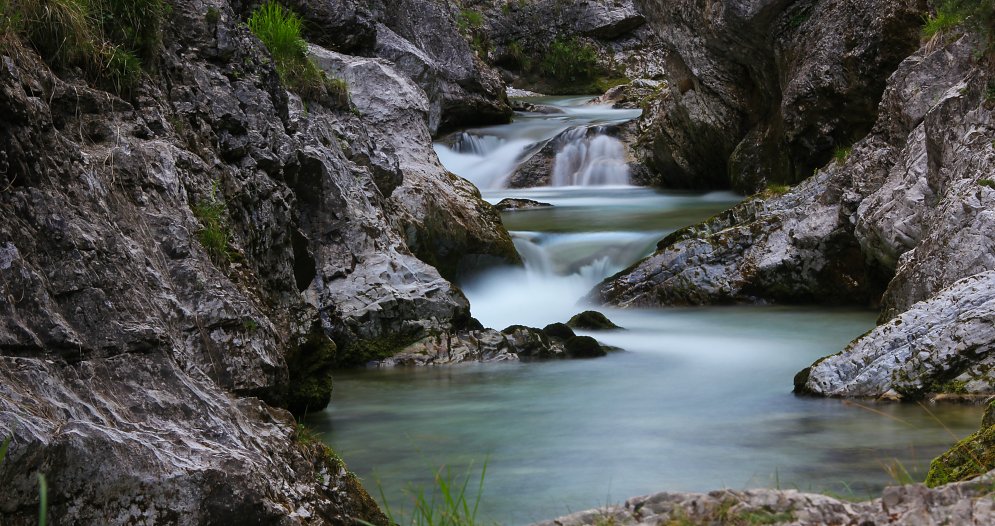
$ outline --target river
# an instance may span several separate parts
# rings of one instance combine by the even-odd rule
[[[481,514],[499,524],[525,524],[570,512],[623,501],[627,497],[661,490],[702,491],[724,488],[777,487],[830,492],[849,498],[866,498],[891,481],[897,465],[921,481],[931,458],[977,428],[982,410],[972,406],[923,407],[794,397],[791,392],[793,375],[817,358],[837,351],[874,325],[876,314],[868,310],[759,306],[627,310],[599,309],[627,330],[591,335],[623,350],[602,359],[520,364],[476,364],[439,368],[347,371],[337,374],[332,405],[308,421],[377,495],[379,486],[395,510],[409,505],[404,489],[431,483],[433,471],[445,464],[461,474],[469,465],[473,478],[484,462],[488,463]],[[471,302],[473,315],[492,328],[518,324],[541,327],[585,310],[579,303],[594,284],[650,253],[663,235],[728,208],[739,200],[731,193],[696,194],[653,190],[618,184],[625,164],[610,139],[568,138],[556,163],[561,183],[605,183],[594,186],[557,186],[516,190],[503,188],[518,158],[538,141],[545,141],[573,127],[616,124],[634,118],[639,111],[583,106],[584,98],[537,100],[563,108],[562,114],[520,114],[512,124],[469,131],[456,148],[435,146],[446,167],[478,185],[484,198],[493,204],[506,197],[530,198],[554,205],[548,208],[504,213],[504,220],[526,262],[525,268],[496,269],[461,284]]]

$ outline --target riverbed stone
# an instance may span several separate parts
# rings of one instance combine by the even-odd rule
[[[596,311],[588,310],[571,317],[566,324],[573,329],[577,329],[594,331],[615,330],[622,329],[609,319],[603,313]]]

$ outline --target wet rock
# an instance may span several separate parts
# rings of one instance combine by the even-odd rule
[[[565,340],[576,336],[573,330],[568,326],[566,324],[557,322],[558,323],[553,323],[546,326],[542,329],[543,333],[550,337]]]
[[[574,336],[567,339],[564,344],[567,355],[572,358],[593,358],[605,356],[607,352],[594,338],[587,336]]]
[[[511,99],[511,106],[516,111],[531,113],[548,114],[560,114],[565,113],[563,109],[553,106],[540,104],[536,104],[518,99]]]
[[[524,210],[552,207],[551,204],[528,199],[505,198],[495,205],[495,208],[503,212],[509,211]]]
[[[668,88],[667,84],[662,81],[647,79],[637,79],[632,82],[611,88],[602,95],[592,100],[589,104],[598,105],[611,105],[614,109],[623,108],[627,109],[640,108],[647,105]]]
[[[545,186],[624,184],[628,182],[627,150],[624,144],[616,138],[621,132],[620,126],[605,126],[598,125],[569,128],[548,141],[532,146],[506,183],[509,188],[527,188]]]
[[[614,323],[603,314],[599,312],[589,310],[578,314],[572,317],[567,323],[568,326],[574,329],[589,330],[593,331],[622,329]]]

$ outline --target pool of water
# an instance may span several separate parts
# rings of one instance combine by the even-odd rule
[[[704,491],[723,488],[778,487],[831,492],[850,498],[865,498],[889,483],[896,465],[921,479],[930,459],[977,428],[982,409],[971,406],[924,407],[795,397],[791,392],[793,375],[819,357],[834,353],[874,325],[876,313],[864,310],[763,306],[628,310],[599,309],[626,330],[594,334],[602,342],[624,349],[601,359],[537,363],[469,364],[455,367],[338,372],[331,406],[308,421],[345,459],[375,495],[381,490],[394,509],[409,507],[405,489],[431,485],[434,471],[445,465],[460,473],[470,469],[473,486],[482,464],[488,465],[481,514],[499,524],[525,524],[655,491]],[[487,326],[500,328],[517,323],[540,327],[587,309],[583,298],[595,284],[652,252],[665,234],[702,220],[736,203],[740,198],[730,193],[689,194],[623,186],[542,188],[519,190],[486,187],[482,196],[493,204],[505,197],[529,198],[553,204],[552,208],[504,213],[503,218],[527,264],[522,268],[495,269],[461,284],[476,316]],[[566,127],[631,118],[604,108],[582,109],[570,98],[566,116],[523,116],[513,125],[480,130],[473,154],[459,153],[439,144],[440,157],[452,171],[473,181],[500,182],[517,158],[500,148],[549,137]]]

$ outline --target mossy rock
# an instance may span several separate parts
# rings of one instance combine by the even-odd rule
[[[986,473],[995,468],[995,401],[990,401],[982,421],[982,429],[960,441],[949,450],[932,461],[925,481],[927,486],[934,487],[949,483],[967,480]]]
[[[375,338],[354,341],[345,346],[337,355],[335,361],[335,366],[342,368],[362,366],[372,361],[377,361],[389,358],[420,339],[419,335],[393,333],[388,335]]]
[[[289,385],[287,407],[293,414],[300,415],[324,409],[329,403],[333,387],[332,373],[337,348],[336,344],[323,333],[319,325],[315,325],[305,342],[297,346],[288,353],[285,359],[288,367]]]
[[[598,342],[594,338],[587,336],[575,336],[566,340],[565,345],[566,354],[571,358],[595,358],[605,356],[607,353]]]
[[[556,338],[562,340],[567,340],[576,336],[573,330],[567,325],[563,323],[554,323],[546,326],[542,329],[543,333],[552,338]]]
[[[588,310],[574,316],[566,323],[570,328],[577,329],[595,331],[623,329],[614,323],[603,314],[596,311]]]

